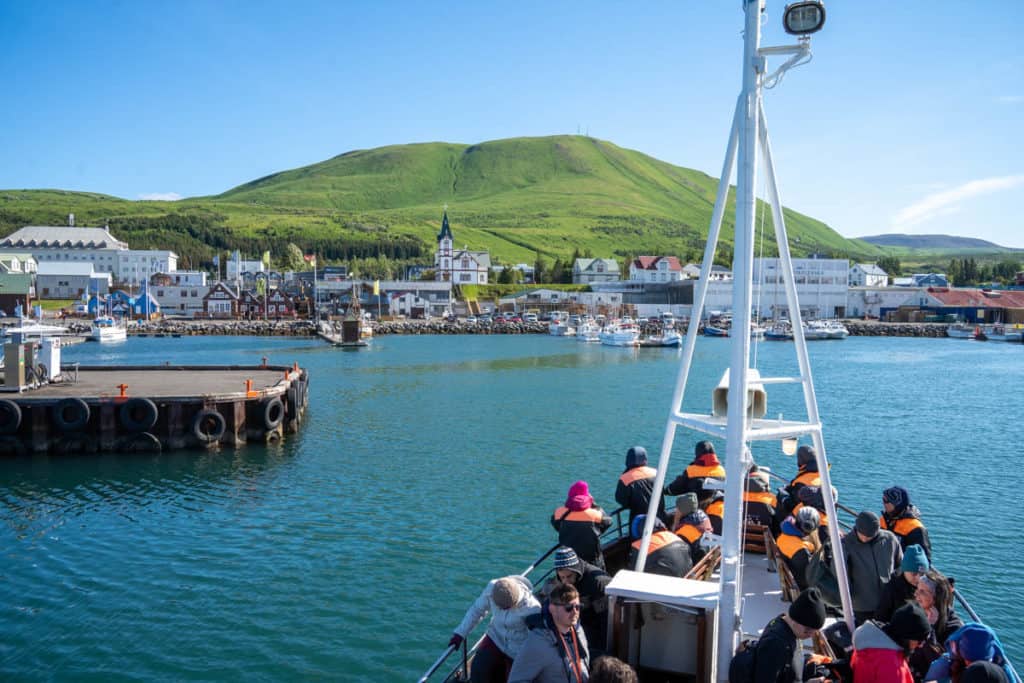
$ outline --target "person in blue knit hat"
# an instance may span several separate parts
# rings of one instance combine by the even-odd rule
[[[883,504],[884,510],[880,520],[880,529],[892,531],[899,539],[904,550],[911,545],[920,545],[930,561],[931,558],[931,548],[927,530],[920,518],[920,512],[911,502],[907,489],[894,485],[883,492]]]
[[[930,564],[922,547],[917,545],[911,545],[905,549],[901,564],[899,573],[894,574],[882,590],[874,618],[887,623],[894,611],[904,604],[915,601],[915,594],[920,578],[930,569]]]
[[[955,678],[962,680],[959,674],[976,662],[990,662],[1001,668],[1008,681],[1015,681],[998,637],[993,630],[982,624],[970,622],[953,633],[946,641],[946,654],[935,660],[926,675],[925,680],[947,683]]]

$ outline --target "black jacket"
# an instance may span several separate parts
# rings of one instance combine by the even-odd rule
[[[763,631],[756,649],[754,672],[754,683],[795,683],[803,680],[803,656],[795,635],[787,623],[779,616],[770,621]]]
[[[630,511],[630,524],[637,515],[646,514],[648,509],[653,492],[656,470],[646,465],[627,469],[620,477],[616,489],[615,498],[618,503]],[[657,514],[660,519],[665,519],[664,498],[659,494]]]

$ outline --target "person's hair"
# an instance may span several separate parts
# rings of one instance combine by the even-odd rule
[[[637,673],[626,663],[612,656],[602,656],[595,660],[589,679],[590,683],[638,683]]]
[[[949,580],[942,574],[934,569],[929,569],[924,575],[935,584],[934,606],[938,613],[938,619],[934,626],[934,631],[938,640],[941,644],[943,634],[947,625],[948,616],[952,608],[954,596],[952,587]]]
[[[549,598],[550,602],[558,604],[567,604],[571,601],[579,598],[579,594],[576,588],[572,585],[560,583],[551,591]]]

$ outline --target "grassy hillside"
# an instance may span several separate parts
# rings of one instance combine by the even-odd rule
[[[489,250],[499,262],[532,262],[537,251],[550,258],[570,256],[575,249],[598,256],[628,257],[641,253],[668,253],[695,260],[702,250],[718,181],[700,172],[675,166],[601,140],[576,135],[541,138],[519,138],[468,145],[441,143],[402,145],[350,152],[319,163],[267,176],[215,196],[191,198],[175,202],[128,201],[102,195],[44,190],[0,190],[0,227],[7,232],[27,224],[63,224],[67,213],[74,212],[80,225],[110,224],[116,235],[137,247],[168,245],[199,265],[217,250],[239,247],[249,253],[280,250],[290,241],[335,260],[384,253],[394,259],[428,261],[432,255],[443,205],[447,204],[456,243]],[[786,209],[787,225],[797,256],[817,251],[870,259],[882,251],[866,242],[845,239],[821,222]],[[723,231],[726,242],[731,243],[733,211],[731,198]],[[765,255],[776,252],[770,239],[765,245]]]

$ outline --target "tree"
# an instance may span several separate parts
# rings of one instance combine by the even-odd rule
[[[878,259],[877,265],[889,275],[895,277],[902,275],[902,270],[899,258],[892,256],[883,256]]]
[[[500,284],[511,284],[515,282],[513,270],[510,266],[506,265],[501,271],[498,276],[497,281]]]
[[[286,246],[281,261],[281,267],[285,270],[289,270],[293,271],[304,270],[305,266],[304,253],[296,244],[289,242]]]
[[[538,253],[537,251],[534,266],[534,282],[538,284],[549,281],[547,279],[547,266],[539,251]]]

